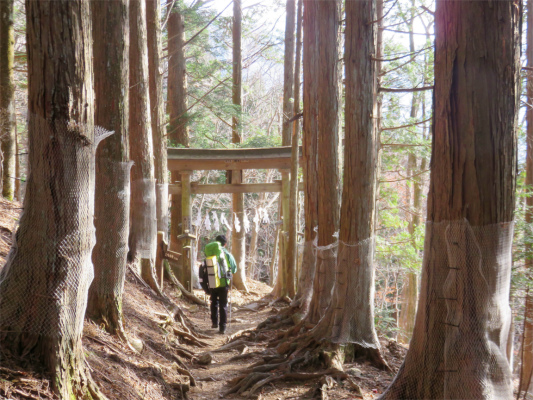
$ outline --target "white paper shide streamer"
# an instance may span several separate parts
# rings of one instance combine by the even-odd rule
[[[211,231],[212,228],[211,223],[209,216],[209,215],[208,211],[205,216],[205,228],[207,231]]]
[[[234,213],[234,224],[236,232],[240,232],[241,228],[241,224],[238,217],[236,213]]]
[[[250,231],[250,222],[246,213],[244,213],[243,222],[244,229],[246,233],[249,233]]]
[[[231,231],[232,231],[232,227],[231,226],[228,222],[226,218],[225,214],[221,213],[220,218],[220,223],[227,227],[228,230]]]
[[[215,231],[220,231],[220,222],[217,214],[216,211],[212,211],[213,225]]]
[[[256,208],[255,213],[253,220],[254,228],[256,233],[258,233],[259,229],[259,224],[260,220],[258,208],[257,210]]]
[[[194,226],[199,227],[201,224],[201,210],[198,210],[198,212],[195,219],[193,223]]]
[[[265,208],[259,208],[258,210],[261,220],[262,223],[266,224],[270,223],[268,212]]]

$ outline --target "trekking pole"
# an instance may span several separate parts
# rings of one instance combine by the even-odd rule
[[[231,329],[232,312],[232,289],[233,283],[231,280],[230,289],[230,315],[229,326]]]

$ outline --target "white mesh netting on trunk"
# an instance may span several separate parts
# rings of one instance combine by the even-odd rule
[[[465,399],[503,399],[512,398],[512,377],[509,365],[508,342],[512,316],[509,304],[509,298],[512,255],[513,222],[502,223],[483,226],[472,226],[465,220],[434,223],[427,222],[420,301],[414,331],[407,356],[394,382],[381,398],[386,399],[422,398]]]
[[[90,139],[93,135],[86,135],[86,128],[71,122],[50,122],[34,115],[30,119],[30,130],[40,132],[33,134],[30,151],[35,152],[30,167],[27,190],[19,228],[14,236],[13,244],[6,263],[0,272],[0,331],[23,332],[46,336],[76,337],[82,332],[89,285],[93,279],[93,269],[91,254],[95,243],[94,206],[95,153],[99,142],[113,133],[101,128],[94,128],[94,141]]]
[[[105,193],[99,193],[97,188],[97,195],[103,196],[104,201],[98,201],[96,205],[97,210],[97,218],[105,219],[99,227],[99,220],[94,220],[97,227],[96,238],[96,244],[92,254],[93,263],[101,263],[101,276],[95,277],[94,288],[98,293],[103,295],[112,294],[116,296],[122,293],[124,280],[120,286],[116,285],[117,277],[124,277],[126,272],[126,258],[128,251],[128,243],[130,204],[130,172],[133,162],[119,162],[108,160],[104,162],[99,160],[99,166],[104,165],[103,170],[107,173],[105,189]],[[111,225],[113,229],[109,229]],[[121,187],[121,190],[116,190]]]

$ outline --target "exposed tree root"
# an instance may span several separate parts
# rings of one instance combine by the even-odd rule
[[[154,290],[149,286],[144,281],[137,273],[130,263],[129,266],[130,271],[139,282],[148,289],[151,290],[152,294],[158,298],[162,302],[166,309],[169,314],[172,318],[180,323],[185,331],[187,335],[193,336],[196,341],[201,342],[198,338],[211,338],[196,331],[193,324],[185,315],[181,307],[174,303],[174,302],[158,289],[157,291]]]
[[[255,333],[255,329],[248,329],[246,330],[240,330],[233,334],[229,336],[228,337],[226,341],[228,343],[229,343],[237,339],[239,339],[243,337],[244,336],[250,336]]]
[[[316,333],[311,331],[302,334],[291,340],[285,340],[278,345],[276,349],[277,355],[263,355],[263,360],[247,368],[247,374],[240,377],[233,382],[233,386],[224,395],[234,393],[241,394],[247,392],[249,397],[263,386],[274,381],[288,379],[319,379],[327,375],[347,379],[348,377],[343,370],[343,363],[347,360],[357,360],[361,358],[370,362],[379,369],[390,371],[389,367],[382,357],[378,349],[365,348],[356,344],[338,344],[325,340],[318,341],[315,337]],[[321,372],[312,373],[295,371],[294,370],[313,366],[321,366],[326,369]],[[303,329],[303,324],[296,329]],[[292,328],[286,332],[293,332]]]
[[[259,332],[254,329],[247,330],[243,330],[236,333],[228,337],[227,343],[229,343],[240,340],[245,340],[249,341],[258,342],[262,341],[269,340],[269,336],[263,332]]]
[[[196,386],[196,380],[188,369],[175,363],[174,368],[181,374],[189,377],[191,387],[192,386]]]
[[[243,377],[227,391],[223,395],[224,397],[234,393],[239,395],[248,392],[246,397],[249,397],[262,387],[274,381],[289,379],[296,380],[317,380],[322,378],[325,376],[332,376],[347,380],[348,375],[335,369],[329,369],[324,371],[314,373],[294,372],[277,372],[273,373],[261,372],[253,372]]]
[[[180,283],[174,275],[170,268],[169,264],[165,262],[164,264],[167,275],[173,284],[178,287],[181,292],[185,298],[196,304],[204,306],[207,306],[207,303],[203,300],[197,297],[192,293],[186,290],[184,286]]]
[[[193,335],[186,332],[180,330],[174,327],[173,330],[174,335],[178,337],[182,338],[186,341],[198,347],[204,348],[209,346],[209,344],[200,340]]]
[[[223,394],[223,398],[227,396],[234,393],[241,394],[257,382],[266,379],[272,375],[269,373],[250,373],[239,382],[230,389]]]
[[[292,301],[288,296],[281,296],[277,298],[269,303],[269,306],[271,306],[278,302],[282,302],[286,303],[290,305]]]
[[[262,355],[262,352],[256,352],[258,351],[254,352],[251,352],[237,355],[229,359],[228,359],[227,363],[230,363],[236,361],[246,360],[258,356]]]
[[[274,330],[278,329],[283,326],[287,325],[292,324],[292,319],[293,318],[280,315],[275,315],[277,316],[272,316],[268,318],[257,326],[258,331],[259,330]]]
[[[178,355],[183,358],[185,358],[189,360],[192,360],[194,357],[195,359],[195,354],[191,352],[188,350],[187,349],[175,344],[172,345],[174,346],[172,346],[176,353]]]
[[[382,356],[379,349],[371,348],[364,347],[357,344],[350,344],[347,356],[348,361],[355,361],[360,359],[368,362],[375,367],[381,370],[387,371],[391,371],[390,367]]]
[[[222,346],[217,349],[213,350],[212,353],[227,352],[225,351],[233,350],[237,350],[241,353],[245,347],[254,345],[255,343],[242,340],[237,340],[239,341],[232,342]]]

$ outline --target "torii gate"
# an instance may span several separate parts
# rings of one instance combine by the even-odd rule
[[[289,182],[259,183],[248,184],[242,183],[210,184],[199,184],[191,181],[191,173],[196,170],[230,170],[237,171],[247,169],[278,169],[282,174],[290,172],[291,164],[291,146],[264,148],[212,149],[168,148],[168,170],[178,172],[181,177],[181,182],[171,183],[169,187],[169,195],[181,196],[182,214],[182,230],[184,234],[178,237],[184,241],[185,254],[183,258],[183,269],[192,287],[192,276],[194,261],[192,247],[196,238],[192,235],[192,205],[191,196],[195,194],[246,193],[281,192],[288,194],[282,198],[282,206],[284,215],[288,215],[289,205]],[[300,146],[299,151],[300,166],[301,164],[302,150]],[[302,183],[299,183],[299,190],[302,190]],[[182,282],[185,286],[187,282]]]

